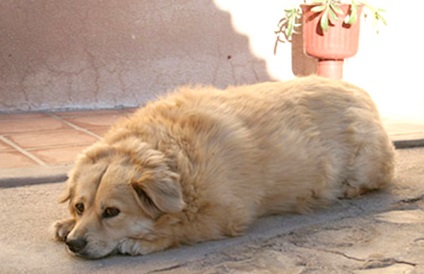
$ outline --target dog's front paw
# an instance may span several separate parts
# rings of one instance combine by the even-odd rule
[[[117,252],[121,254],[134,256],[139,255],[144,255],[159,251],[161,251],[169,247],[169,244],[164,244],[168,242],[166,240],[160,241],[152,241],[154,242],[137,239],[133,239],[127,238],[120,241],[116,249]]]
[[[125,239],[119,242],[116,250],[121,254],[126,255],[136,256],[137,255],[144,255],[149,253],[143,248],[141,240],[131,239]]]
[[[51,231],[54,235],[54,238],[57,240],[61,241],[65,241],[67,236],[73,228],[75,225],[75,219],[71,218],[72,219],[67,219],[54,222],[51,227]]]

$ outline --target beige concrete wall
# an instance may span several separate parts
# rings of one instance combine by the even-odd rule
[[[121,106],[134,106],[142,103],[156,95],[183,84],[212,84],[220,87],[268,80],[269,78],[264,60],[254,55],[250,51],[247,37],[235,31],[230,14],[218,8],[212,0],[161,0],[149,1],[131,0],[107,1],[95,0],[1,0],[0,8],[0,111],[22,111],[46,109],[81,108],[107,108]]]
[[[274,45],[276,24],[284,9],[297,1],[253,0],[162,0],[150,1],[128,0],[32,0],[1,0],[0,5],[0,111],[17,111],[74,108],[103,108],[138,105],[158,94],[184,84],[212,84],[220,87],[271,80],[283,80],[314,72],[315,61],[303,55],[299,38],[292,44],[280,44],[274,56]],[[362,22],[359,54],[345,62],[345,79],[365,87],[376,101],[384,116],[395,118],[424,119],[424,92],[421,81],[424,41],[414,33],[421,33],[420,14],[424,7],[424,3],[410,0],[398,1],[372,0],[377,5],[385,8],[389,25],[380,29],[378,36],[369,21]]]

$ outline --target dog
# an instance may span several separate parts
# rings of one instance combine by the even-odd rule
[[[350,198],[391,185],[394,175],[394,148],[382,124],[376,107],[368,94],[360,88],[343,81],[326,79],[316,76],[307,76],[284,82],[270,82],[229,88],[222,90],[211,87],[184,87],[139,109],[130,117],[114,125],[104,137],[81,154],[70,172],[61,202],[69,202],[70,218],[53,223],[55,239],[65,242],[70,253],[88,259],[100,258],[113,254],[143,255],[183,245],[241,235],[258,217],[289,212],[304,213],[328,205],[340,198]]]

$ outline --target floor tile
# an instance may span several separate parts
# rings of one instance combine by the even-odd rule
[[[34,113],[25,113],[7,114],[0,114],[0,121],[4,120],[8,120],[29,119],[36,119],[41,118],[50,117],[49,115],[41,112],[36,112]]]
[[[9,151],[5,152],[0,152],[0,169],[11,168],[29,167],[34,166],[39,166],[38,164],[20,153],[16,151]]]
[[[34,115],[27,114],[28,116],[22,114],[17,116],[11,115],[6,115],[10,118],[5,119],[4,116],[0,121],[0,134],[14,133],[21,132],[28,132],[46,130],[54,130],[71,128],[63,122],[56,119],[52,117],[36,114],[40,117],[34,117]]]
[[[14,151],[14,148],[13,148],[7,144],[3,142],[0,139],[0,152],[13,151]]]
[[[104,136],[108,131],[109,131],[110,127],[88,127],[87,130],[94,133],[100,137]]]
[[[101,127],[110,126],[117,122],[120,119],[124,118],[126,116],[122,114],[95,114],[93,115],[84,116],[78,117],[68,118],[64,118],[65,120],[70,122],[78,126],[83,128],[92,127]]]
[[[129,108],[121,109],[120,112],[124,114],[130,115],[137,111],[139,108],[137,107],[133,108]]]
[[[80,131],[73,129],[60,129],[62,130],[50,131],[36,131],[21,133],[12,133],[5,136],[12,141],[17,144],[21,147],[27,149],[31,149],[45,147],[65,146],[76,145],[88,145],[94,143],[99,139]]]
[[[420,124],[416,123],[399,123],[393,122],[391,123],[387,123],[384,125],[387,131],[388,131],[392,134],[408,134],[412,133],[415,134],[420,133],[424,133],[424,123]]]
[[[113,125],[119,120],[123,119],[129,116],[139,108],[126,108],[124,109],[101,110],[89,111],[91,110],[83,111],[64,112],[52,113],[52,114],[63,120],[81,128],[85,129],[99,136],[100,137],[104,135],[110,128]]]
[[[31,153],[42,160],[48,164],[52,165],[59,164],[73,163],[76,159],[79,153],[80,153],[88,146],[72,146],[74,147],[53,148],[47,149],[31,150]]]
[[[106,109],[104,110],[89,110],[73,111],[57,112],[53,112],[52,114],[62,118],[69,118],[84,117],[88,116],[105,115],[120,115],[124,111],[120,109]]]

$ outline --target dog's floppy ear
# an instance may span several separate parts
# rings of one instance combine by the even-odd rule
[[[79,154],[77,159],[73,167],[68,174],[68,178],[65,184],[65,189],[60,196],[58,200],[61,203],[65,202],[72,199],[75,194],[76,184],[82,177],[87,178],[83,176],[88,174],[89,182],[98,184],[102,174],[106,168],[106,164],[101,163],[97,164],[103,158],[105,158],[114,153],[114,149],[110,146],[99,142],[89,147]],[[97,174],[98,178],[94,176]]]
[[[65,188],[60,195],[58,199],[59,204],[60,203],[63,203],[69,200],[71,200],[74,195],[75,190],[74,173],[75,173],[73,168],[68,174],[68,178],[66,182],[65,183]]]
[[[131,185],[138,201],[140,205],[152,218],[156,218],[163,213],[173,213],[180,212],[185,206],[180,186],[178,180],[178,175],[172,171],[166,170],[167,171],[162,170],[160,175],[149,173],[145,174],[138,180],[131,182]]]
[[[68,173],[68,179],[66,180],[64,189],[60,195],[58,199],[59,204],[60,203],[63,203],[69,200],[72,200],[73,195],[74,196],[76,181],[77,173],[78,175],[76,164]]]
[[[72,189],[74,188],[71,188],[69,182],[66,182],[65,190],[61,193],[58,199],[59,204],[60,203],[63,203],[71,199],[72,195]]]

